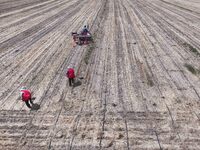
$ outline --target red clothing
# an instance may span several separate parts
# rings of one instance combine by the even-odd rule
[[[73,68],[69,68],[66,75],[67,75],[67,77],[71,79],[75,78],[74,69]]]
[[[23,101],[27,101],[31,99],[31,94],[29,90],[21,90],[22,94],[22,99]]]

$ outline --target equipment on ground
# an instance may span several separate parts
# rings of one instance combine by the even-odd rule
[[[84,29],[81,33],[73,32],[72,33],[73,38],[74,42],[78,45],[82,45],[86,44],[86,45],[92,42],[93,40],[92,41],[92,36],[90,32],[86,29]]]

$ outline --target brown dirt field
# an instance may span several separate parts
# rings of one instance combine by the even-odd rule
[[[71,0],[0,0],[0,135],[0,150],[11,150],[16,149],[25,150],[29,149],[34,150],[93,150],[98,149],[115,150],[169,150],[200,150],[200,144],[200,11],[200,0]],[[89,24],[90,30],[93,35],[94,44],[73,47],[71,32],[80,31],[85,24]],[[19,88],[24,85],[33,92],[34,102],[40,106],[40,110],[29,110],[19,98]],[[68,87],[68,81],[65,75],[68,65],[75,67],[77,87]]]

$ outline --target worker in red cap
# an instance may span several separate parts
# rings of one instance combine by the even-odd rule
[[[66,74],[67,78],[68,76],[69,82],[69,86],[72,86],[72,83],[74,86],[74,80],[75,76],[74,69],[70,67],[69,66]]]
[[[33,106],[33,103],[31,99],[31,92],[29,90],[28,91],[26,87],[22,87],[20,90],[22,101],[24,101],[28,108],[32,108],[30,104],[29,105],[29,100],[30,102]]]

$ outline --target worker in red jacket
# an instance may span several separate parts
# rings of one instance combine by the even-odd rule
[[[24,101],[28,108],[32,108],[30,104],[29,105],[29,100],[30,102],[33,106],[33,103],[31,99],[31,92],[30,91],[25,88],[27,87],[22,87],[20,90],[22,101]]]
[[[74,69],[70,67],[69,67],[67,71],[66,76],[68,77],[69,81],[69,86],[73,86],[71,85],[74,84],[74,80],[75,76]]]

